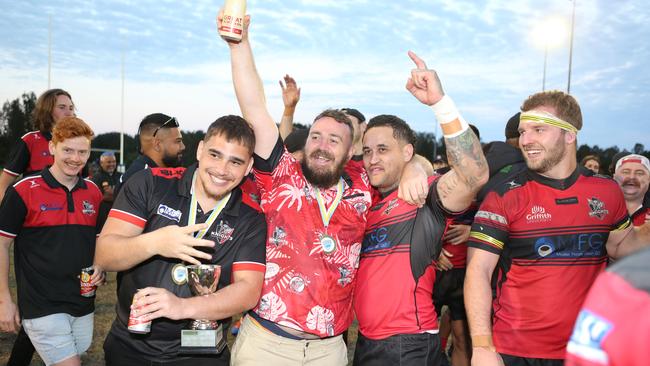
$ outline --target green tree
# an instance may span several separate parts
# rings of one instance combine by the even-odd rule
[[[36,96],[33,92],[25,93],[20,97],[13,100],[5,102],[0,113],[0,164],[3,165],[9,157],[11,151],[21,137],[26,133],[32,130],[31,115],[34,109],[36,102]]]

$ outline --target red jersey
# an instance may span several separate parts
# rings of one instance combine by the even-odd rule
[[[361,258],[354,295],[354,306],[359,325],[359,331],[366,337],[372,339],[381,339],[400,334],[433,333],[438,331],[437,317],[432,297],[435,274],[434,262],[440,251],[440,239],[445,228],[445,211],[438,205],[436,185],[433,181],[438,178],[433,176],[430,180],[430,190],[426,205],[420,209],[397,198],[397,189],[372,206],[368,215],[368,222],[361,252]]]
[[[606,265],[607,255],[605,246],[610,231],[622,230],[631,226],[622,192],[613,180],[592,174],[581,166],[569,177],[563,180],[550,179],[529,171],[524,171],[488,194],[475,216],[468,246],[500,255],[497,271],[497,293],[493,303],[493,339],[498,352],[519,357],[549,359],[563,359],[571,330],[579,309],[592,283]]]
[[[51,139],[51,133],[44,134],[39,131],[33,131],[24,135],[13,150],[11,157],[4,168],[4,172],[10,175],[15,176],[26,173],[30,173],[40,171],[53,164],[53,157],[49,151],[49,142]]]
[[[295,329],[323,337],[338,335],[348,328],[352,320],[352,294],[366,221],[367,210],[371,203],[369,179],[357,169],[346,170],[341,199],[327,227],[323,223],[317,198],[318,191],[305,178],[300,165],[285,148],[279,139],[270,157],[265,161],[256,156],[254,173],[261,197],[261,207],[266,216],[268,231],[266,247],[267,268],[260,301],[254,310],[261,318]],[[326,207],[330,208],[337,195],[337,189],[321,190]]]
[[[467,260],[467,243],[453,244],[447,241],[443,241],[442,248],[453,255],[449,259],[454,268],[465,268]],[[447,226],[460,224],[465,225],[472,225],[474,215],[476,212],[476,206],[472,204],[472,207],[459,216],[446,218]]]
[[[567,348],[566,366],[646,366],[650,361],[650,311],[650,271],[647,264],[650,260],[650,249],[646,249],[621,260],[600,275],[592,287],[576,321],[575,327]]]

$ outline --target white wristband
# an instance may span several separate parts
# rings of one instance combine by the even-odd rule
[[[445,138],[452,138],[461,134],[467,130],[469,126],[459,113],[452,99],[448,96],[444,94],[443,98],[431,107],[433,110],[437,120],[440,124]]]

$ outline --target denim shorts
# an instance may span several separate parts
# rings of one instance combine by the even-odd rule
[[[75,356],[80,355],[88,349],[91,343],[93,334],[93,326],[94,312],[81,317],[76,317],[63,313],[57,313],[42,317],[29,319],[23,319],[22,325],[42,360],[48,365],[58,363]]]

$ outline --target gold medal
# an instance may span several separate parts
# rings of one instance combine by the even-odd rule
[[[176,285],[182,285],[186,283],[187,281],[188,275],[186,266],[180,263],[174,265],[171,271],[172,282],[173,281]]]
[[[323,250],[326,254],[332,254],[337,249],[337,245],[336,240],[332,237],[328,235],[322,235],[320,239],[320,243]]]

